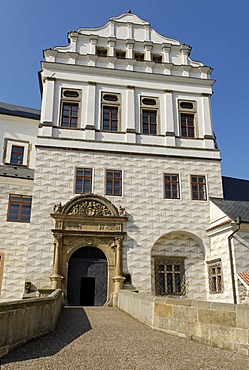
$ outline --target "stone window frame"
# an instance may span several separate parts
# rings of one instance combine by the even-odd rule
[[[32,196],[28,195],[16,194],[9,194],[9,198],[7,216],[7,221],[11,222],[15,222],[30,223],[31,212],[32,202]],[[18,210],[17,217],[13,218],[11,215],[11,209],[14,205]],[[25,213],[24,214],[25,207],[28,211],[28,214],[27,212],[28,217],[24,217]]]
[[[105,194],[108,196],[122,196],[123,194],[123,172],[122,170],[112,169],[106,169],[105,172]],[[108,186],[108,181],[111,182],[111,190],[109,193]],[[118,188],[118,193],[116,193],[115,188]],[[115,182],[119,183],[118,184],[118,186],[115,186]],[[114,175],[119,175],[119,177],[117,176]],[[108,174],[109,171],[109,176]]]
[[[109,91],[102,91],[101,96],[101,130],[107,132],[120,132],[121,128],[121,93],[107,92]],[[106,129],[105,124],[105,109],[108,109],[109,113],[108,122],[108,129]],[[116,109],[116,113],[117,117],[115,119],[114,117],[114,113]],[[112,98],[113,100],[109,99]]]
[[[140,95],[140,114],[141,130],[142,134],[146,135],[157,136],[159,133],[159,97],[142,95],[141,97]],[[146,111],[149,115],[148,122],[144,122],[144,113],[146,113]],[[156,117],[155,122],[151,122],[151,113],[155,113]],[[146,102],[152,101],[154,101],[153,105]],[[155,132],[154,134],[152,127],[155,126]],[[145,125],[148,125],[148,129],[145,129]]]
[[[191,196],[191,199],[195,201],[207,201],[207,183],[206,176],[204,175],[190,175]],[[197,181],[194,181],[194,178],[197,178]],[[204,180],[205,181],[200,181],[200,180]],[[195,195],[196,192],[196,197]],[[196,191],[195,189],[196,187]]]
[[[1,294],[2,286],[3,276],[4,264],[4,260],[5,254],[2,252],[0,252],[0,296]]]
[[[209,292],[211,294],[220,294],[224,292],[223,272],[222,269],[222,262],[220,258],[214,260],[206,261],[208,269]]]
[[[29,167],[30,153],[32,146],[28,141],[21,140],[17,140],[19,141],[13,139],[5,138],[4,142],[3,161],[4,164],[10,164],[16,166],[22,166]],[[23,152],[22,163],[13,163],[11,160],[12,155],[14,146],[15,147],[21,147],[23,148]]]
[[[92,194],[93,192],[93,181],[94,169],[90,167],[75,167],[75,174],[74,189],[74,193],[77,194]],[[81,191],[77,191],[77,183],[78,179],[81,179],[82,181],[81,187]],[[86,183],[90,178],[90,191],[86,191]],[[86,175],[87,170],[88,171],[90,171],[90,176]],[[78,170],[79,172],[81,170],[83,172],[82,175],[78,174]]]
[[[163,195],[164,199],[180,199],[180,178],[179,174],[171,173],[163,173]],[[169,184],[170,184],[170,188],[169,190],[170,194],[169,198],[167,195],[166,197],[166,185]],[[177,189],[176,191],[177,195],[176,196],[172,196],[174,195],[174,191],[173,187],[176,183],[177,187]],[[171,179],[167,180],[166,179],[167,175]],[[174,180],[173,177],[177,177],[177,180]]]
[[[185,262],[186,256],[153,256],[154,262],[155,286],[155,295],[160,296],[186,296],[186,281],[185,266]],[[173,276],[172,283],[173,287],[173,291],[167,292],[166,287],[168,274],[169,275]],[[168,266],[172,265],[175,268],[173,269],[167,273],[167,268],[159,272],[159,266],[161,265]],[[160,289],[160,280],[159,275],[164,274],[164,286],[163,293]],[[176,275],[180,277],[180,291],[176,291]],[[175,266],[180,266],[180,270],[176,271]]]
[[[82,99],[82,91],[78,89],[70,88],[62,88],[61,93],[61,99],[60,103],[61,107],[60,110],[60,126],[61,128],[76,129],[79,127],[80,119],[80,107]],[[77,107],[77,113],[75,116],[73,113],[73,107]],[[66,108],[69,108],[68,113],[67,112]],[[74,123],[75,118],[76,119],[76,123]],[[63,122],[65,118],[66,122]]]
[[[180,136],[187,139],[193,139],[197,138],[197,102],[193,100],[185,100],[181,99],[179,100],[178,101],[178,112],[179,118]],[[192,107],[183,107],[184,103],[186,105],[192,105]],[[191,123],[192,120],[192,125]]]

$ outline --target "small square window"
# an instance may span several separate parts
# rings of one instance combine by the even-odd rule
[[[160,63],[158,64],[162,63],[162,55],[153,54],[152,57],[152,61],[156,63]]]
[[[102,57],[107,57],[107,49],[105,48],[97,48],[96,52],[97,56]]]
[[[31,208],[32,198],[31,196],[21,195],[16,195],[10,194],[9,197],[9,203],[8,210],[7,221],[18,222],[30,222]]]
[[[144,61],[144,54],[142,53],[135,53],[134,56],[135,60],[138,61]]]
[[[122,194],[122,171],[120,170],[106,170],[106,195],[117,196],[121,196]]]
[[[126,59],[126,52],[124,51],[118,50],[117,49],[116,54],[117,59]]]

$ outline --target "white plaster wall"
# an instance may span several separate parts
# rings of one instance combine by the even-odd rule
[[[39,121],[37,120],[14,116],[0,115],[0,163],[4,165],[3,160],[4,145],[5,139],[10,139],[16,141],[24,141],[32,144],[32,149],[29,158],[30,162],[29,167],[34,169],[35,163],[35,147]]]
[[[24,291],[25,277],[27,257],[29,231],[30,223],[12,222],[6,221],[7,217],[9,194],[13,194],[32,195],[32,181],[19,179],[6,178],[0,177],[0,227],[1,231],[0,236],[0,251],[4,253],[4,265],[2,286],[2,290],[0,296],[0,300],[6,300],[21,299],[23,295]]]
[[[133,283],[139,290],[151,290],[151,249],[157,239],[166,233],[176,230],[188,231],[198,236],[208,248],[208,240],[205,230],[209,220],[209,201],[192,201],[190,193],[190,174],[206,175],[207,181],[208,195],[221,197],[222,193],[219,162],[215,161],[192,159],[178,159],[140,155],[117,154],[105,152],[86,152],[79,150],[53,149],[37,148],[36,170],[34,184],[32,219],[30,227],[30,233],[27,272],[27,277],[38,286],[49,286],[49,277],[52,269],[53,249],[51,228],[53,224],[50,214],[54,204],[60,202],[64,203],[73,197],[75,167],[85,166],[94,168],[94,184],[93,193],[105,196],[104,187],[104,176],[106,168],[119,169],[123,170],[123,197],[106,197],[117,206],[121,205],[125,207],[129,219],[126,226],[127,238],[124,243],[124,269],[132,274]],[[163,172],[170,173],[179,173],[181,186],[181,200],[163,200]]]

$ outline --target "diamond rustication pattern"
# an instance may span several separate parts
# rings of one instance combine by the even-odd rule
[[[162,247],[167,247],[169,242],[174,253],[185,253],[192,263],[186,262],[186,277],[193,280],[188,289],[195,298],[205,297],[205,291],[207,284],[204,274],[204,255],[209,249],[209,240],[206,234],[206,228],[209,222],[209,201],[192,201],[190,195],[190,174],[206,175],[208,196],[222,197],[220,170],[220,165],[218,161],[194,159],[154,157],[150,156],[80,151],[39,148],[37,150],[32,216],[30,231],[27,271],[28,278],[39,286],[49,286],[49,276],[52,270],[53,253],[53,241],[52,237],[53,219],[49,216],[54,205],[60,203],[64,204],[74,197],[74,168],[85,166],[94,169],[93,193],[105,197],[117,207],[124,206],[128,220],[124,227],[127,236],[124,241],[123,256],[124,273],[131,273],[133,284],[137,289],[150,291],[152,285],[151,273],[152,269],[151,250],[160,238],[172,232],[183,231],[191,233],[194,237],[188,238],[179,236],[172,241],[167,235]],[[105,168],[112,168],[123,171],[123,196],[105,196]],[[179,200],[163,199],[163,173],[179,173],[181,189]],[[198,244],[194,239],[202,241]]]

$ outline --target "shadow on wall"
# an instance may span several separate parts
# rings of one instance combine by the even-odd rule
[[[83,308],[76,308],[66,307],[62,309],[60,317],[57,324],[56,330],[52,333],[31,341],[21,347],[14,350],[0,360],[2,365],[18,361],[23,361],[37,358],[42,357],[46,357],[51,356],[57,353],[66,346],[79,337],[90,330],[91,330],[91,325],[85,312]]]

